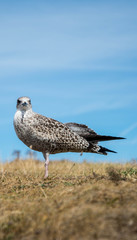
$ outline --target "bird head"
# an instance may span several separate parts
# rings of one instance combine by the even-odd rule
[[[21,97],[17,99],[17,106],[16,106],[18,110],[25,111],[32,109],[31,101],[29,97]]]

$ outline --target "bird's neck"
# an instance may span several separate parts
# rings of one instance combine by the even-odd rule
[[[17,109],[17,112],[16,110],[17,115],[19,115],[22,119],[23,121],[24,117],[27,117],[32,116],[33,112],[32,109],[24,110]]]
[[[22,109],[17,109],[17,112],[19,112],[25,115],[27,114],[31,114],[33,112],[32,109],[33,108],[31,108],[26,110]]]

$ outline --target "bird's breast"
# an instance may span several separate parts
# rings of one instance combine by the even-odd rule
[[[23,142],[27,141],[28,136],[29,132],[29,125],[28,116],[27,118],[26,113],[19,111],[18,110],[15,114],[14,119],[14,126],[16,133],[20,140],[24,141]]]

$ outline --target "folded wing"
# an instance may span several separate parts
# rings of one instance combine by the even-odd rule
[[[87,125],[75,123],[69,122],[71,123],[66,123],[65,125],[69,127],[71,130],[75,132],[79,135],[84,138],[89,142],[96,141],[98,142],[103,141],[116,140],[123,139],[125,138],[119,137],[109,136],[103,135],[99,135],[93,130],[89,128],[88,127]]]
[[[117,153],[115,151],[108,149],[104,147],[98,145],[98,142],[103,141],[116,140],[123,139],[125,138],[120,137],[116,137],[103,135],[99,135],[93,130],[89,128],[88,127],[87,125],[75,123],[69,122],[71,123],[66,123],[65,125],[80,136],[84,138],[84,139],[88,141],[89,145],[88,149],[87,147],[87,152],[94,152],[100,154],[107,155],[107,152]]]

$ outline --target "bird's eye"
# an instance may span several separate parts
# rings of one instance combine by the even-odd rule
[[[17,104],[20,104],[22,102],[19,100],[17,100]]]

